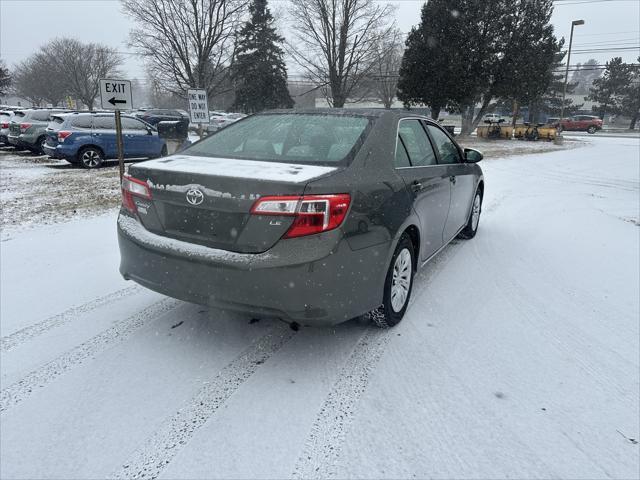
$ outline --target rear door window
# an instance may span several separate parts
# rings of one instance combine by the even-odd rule
[[[416,119],[409,119],[407,120],[401,120],[398,131],[399,138],[399,142],[405,148],[412,166],[416,167],[421,166],[428,166],[437,164],[436,156],[426,133],[420,121]]]
[[[458,149],[451,139],[439,128],[433,125],[428,124],[427,128],[432,139],[436,150],[438,151],[439,157],[439,163],[444,164],[449,164],[460,163],[460,153]]]
[[[90,116],[86,115],[82,116],[72,117],[71,121],[71,125],[75,128],[82,129],[90,129],[92,125],[91,118]]]
[[[97,116],[93,118],[93,128],[101,130],[115,130],[115,116]]]
[[[50,116],[50,112],[46,110],[42,111],[35,111],[31,113],[30,118],[31,119],[35,121],[39,121],[41,122],[48,121]]]
[[[406,149],[402,141],[398,135],[396,147],[396,151],[394,165],[397,168],[401,168],[410,167],[411,165]]]

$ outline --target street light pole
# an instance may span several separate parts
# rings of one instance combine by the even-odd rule
[[[573,35],[575,26],[583,25],[585,24],[584,20],[573,20],[571,26],[570,41],[568,51],[567,59],[565,76],[563,90],[562,102],[561,107],[561,111],[559,123],[559,130],[562,124],[562,120],[564,117],[564,111],[565,101],[568,79],[570,60],[572,44]]]

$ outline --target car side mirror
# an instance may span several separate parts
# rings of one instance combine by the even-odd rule
[[[149,132],[146,134],[150,135],[153,135],[153,129],[148,127],[147,128],[147,132]]]
[[[473,149],[469,148],[465,148],[464,150],[464,154],[465,162],[468,163],[475,163],[479,162],[483,159],[483,155],[480,151]]]

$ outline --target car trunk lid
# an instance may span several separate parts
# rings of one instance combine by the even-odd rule
[[[147,229],[162,235],[229,251],[252,253],[264,252],[270,248],[287,232],[293,220],[291,216],[251,215],[251,208],[259,197],[275,195],[301,196],[309,181],[334,172],[338,168],[332,167],[249,160],[175,155],[171,157],[141,163],[130,166],[130,175],[147,183],[151,192],[152,200],[135,199],[140,220]]]

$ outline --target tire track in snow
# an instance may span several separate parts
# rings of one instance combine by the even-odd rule
[[[297,462],[292,475],[295,478],[327,478],[335,475],[335,467],[341,452],[341,448],[356,410],[356,406],[361,396],[366,389],[370,377],[389,342],[391,330],[383,330],[376,328],[369,328],[356,344],[352,353],[345,363],[333,387],[327,396],[313,424],[309,435],[305,443],[304,449]]]
[[[131,334],[159,316],[175,308],[183,303],[177,300],[166,298],[118,322],[108,329],[54,359],[28,374],[24,378],[4,389],[0,393],[0,412],[4,412],[18,404],[26,398],[35,390],[44,386],[73,367],[80,364],[103,351],[113,343],[127,339]]]
[[[51,317],[17,331],[7,336],[0,338],[0,351],[3,352],[9,351],[26,342],[52,329],[63,325],[71,321],[81,314],[89,312],[118,300],[125,298],[141,291],[141,287],[136,285],[119,290],[100,297],[81,305],[75,306]]]
[[[108,478],[127,479],[156,479],[179,451],[209,419],[256,371],[260,366],[287,343],[296,334],[289,327],[278,324],[272,328],[270,332],[256,340],[225,367],[190,399],[186,405],[170,418],[166,419],[158,430],[147,439],[142,447],[134,452],[128,461],[124,462],[120,468]]]

